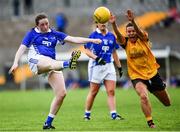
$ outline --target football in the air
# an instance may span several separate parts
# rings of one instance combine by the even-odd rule
[[[103,23],[101,24],[108,22],[110,18],[110,12],[108,8],[101,6],[103,7],[98,7],[94,12],[93,17],[95,21],[95,22],[99,23]]]

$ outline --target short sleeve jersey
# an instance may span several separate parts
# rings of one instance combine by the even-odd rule
[[[36,28],[32,28],[31,30],[27,32],[23,39],[21,44],[22,44],[29,48],[31,47],[36,53],[42,55],[47,56],[53,59],[57,58],[56,57],[56,52],[55,48],[58,43],[63,44],[65,43],[64,40],[68,35],[64,33],[56,31],[52,29],[48,29],[50,30],[46,33],[40,33],[38,29]]]
[[[124,46],[123,44],[122,47],[124,47],[126,52],[127,58],[128,73],[131,79],[132,80],[137,79],[141,79],[148,80],[157,74],[157,69],[160,67],[158,63],[157,63],[155,58],[150,48],[150,41],[143,41],[138,38],[136,42],[137,43],[131,43],[128,38],[126,38],[127,42]]]
[[[108,63],[114,62],[113,61],[112,54],[114,50],[119,48],[119,46],[116,42],[116,39],[113,33],[109,32],[108,31],[106,35],[101,34],[101,33],[97,28],[96,31],[95,31],[88,37],[90,38],[101,39],[102,41],[102,43],[100,44],[95,44],[90,42],[84,45],[84,46],[86,49],[90,49],[93,53],[99,57],[100,57],[106,61]],[[93,62],[94,65],[98,65],[97,62],[96,63],[94,59]]]

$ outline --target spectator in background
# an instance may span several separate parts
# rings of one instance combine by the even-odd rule
[[[67,76],[65,80],[65,84],[67,89],[75,89],[79,88],[78,78],[74,76],[75,75],[71,72],[68,72]]]
[[[169,9],[167,13],[168,14],[167,18],[163,21],[165,27],[167,27],[172,26],[170,25],[174,22],[176,22],[180,23],[180,13],[178,12],[176,0],[169,0],[168,3]]]
[[[33,0],[24,0],[24,13],[28,15],[32,14],[33,12]]]
[[[66,28],[68,24],[68,21],[64,13],[60,12],[58,13],[57,14],[55,18],[56,25],[57,31],[64,32],[66,32]]]
[[[144,4],[144,0],[140,0],[138,1],[142,4]]]
[[[19,10],[20,10],[19,7],[20,9],[20,4],[19,0],[13,0],[13,4],[14,14],[15,16],[19,16],[20,15]]]
[[[169,8],[172,8],[177,7],[177,1],[175,0],[168,0],[168,4]]]
[[[79,87],[81,88],[85,88],[89,87],[89,81],[83,77],[81,75],[80,78],[78,81]]]
[[[170,85],[173,87],[177,87],[177,82],[178,84],[177,78],[174,76],[173,75],[170,79]]]

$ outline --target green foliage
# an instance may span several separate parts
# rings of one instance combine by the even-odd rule
[[[62,106],[60,110],[53,123],[57,130],[62,131],[137,131],[141,130],[146,131],[153,130],[158,131],[162,131],[166,130],[169,131],[180,130],[180,117],[179,119],[180,111],[180,100],[179,102],[180,89],[176,89],[170,88],[168,90],[170,94],[172,101],[172,105],[169,107],[165,107],[152,95],[149,96],[151,101],[154,121],[157,127],[158,128],[152,129],[148,128],[144,116],[141,111],[138,97],[134,90],[116,90],[117,110],[126,120],[111,120],[107,104],[107,96],[105,91],[100,90],[97,96],[93,106],[92,113],[92,120],[88,121],[83,121],[84,110],[84,106],[88,90],[89,89],[69,90]],[[52,91],[29,91],[25,92],[13,91],[7,91],[3,92],[0,92],[0,131],[42,131],[42,126],[48,114],[51,101],[53,99],[53,95]]]

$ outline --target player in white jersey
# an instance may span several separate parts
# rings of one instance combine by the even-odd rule
[[[121,64],[118,58],[116,51],[117,48],[119,48],[118,44],[116,43],[116,39],[113,33],[109,32],[107,28],[107,24],[108,23],[104,24],[97,23],[97,29],[88,37],[90,38],[101,39],[102,41],[101,45],[96,45],[92,42],[90,42],[85,45],[86,53],[90,58],[88,68],[88,72],[90,84],[90,90],[87,97],[85,106],[85,110],[84,119],[86,120],[90,120],[91,114],[91,109],[95,98],[98,92],[102,82],[103,83],[106,89],[106,90],[108,98],[107,100],[110,112],[111,118],[114,120],[119,119],[123,119],[116,111],[115,91],[116,83],[116,73],[115,68],[113,63],[114,59],[119,71],[120,77],[122,76],[122,71]]]
[[[18,67],[18,63],[20,59],[20,58],[26,50],[27,49],[29,49],[28,60],[29,65],[33,73],[36,74],[48,73],[48,81],[53,90],[55,94],[55,96],[51,104],[50,111],[46,121],[45,122],[43,126],[43,129],[55,129],[55,127],[51,125],[54,118],[61,106],[66,95],[66,91],[63,74],[62,74],[61,70],[64,68],[68,68],[72,69],[76,68],[77,59],[79,58],[81,53],[80,51],[76,51],[72,53],[71,59],[68,61],[60,61],[56,60],[56,53],[55,48],[58,43],[64,44],[66,42],[81,44],[89,42],[92,42],[98,44],[102,42],[100,39],[92,39],[80,37],[76,37],[70,36],[64,33],[56,31],[50,28],[49,22],[48,18],[46,14],[40,14],[36,16],[35,21],[36,26],[29,31],[27,33],[22,41],[22,42],[19,48],[16,53],[13,65],[9,71],[9,73],[13,73]]]

